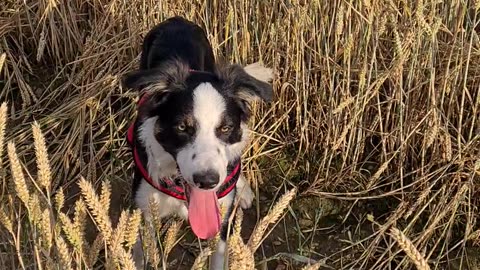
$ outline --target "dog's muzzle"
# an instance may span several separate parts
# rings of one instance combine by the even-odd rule
[[[194,173],[192,178],[195,185],[202,189],[206,189],[206,190],[215,188],[218,185],[220,177],[218,173],[216,171],[212,170],[207,170],[202,172],[196,173]]]

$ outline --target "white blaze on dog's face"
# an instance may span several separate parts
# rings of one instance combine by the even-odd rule
[[[195,126],[195,134],[187,144],[178,151],[176,160],[181,171],[183,177],[192,184],[204,189],[211,189],[218,188],[222,183],[221,179],[225,179],[227,175],[226,169],[229,163],[238,157],[241,152],[246,138],[245,129],[241,127],[240,117],[241,111],[237,110],[227,110],[228,99],[220,94],[220,92],[209,83],[200,83],[193,91],[192,115]]]
[[[207,190],[213,190],[219,187],[227,176],[227,166],[240,158],[247,139],[247,132],[246,123],[249,117],[249,102],[253,99],[258,98],[269,101],[272,97],[272,87],[264,81],[271,79],[271,70],[258,65],[253,68],[243,68],[237,65],[231,65],[219,70],[216,74],[189,71],[188,67],[178,62],[173,62],[159,69],[134,72],[127,76],[124,82],[127,87],[146,89],[149,93],[149,98],[139,111],[139,120],[157,117],[153,135],[158,142],[176,161],[182,175],[191,186]]]

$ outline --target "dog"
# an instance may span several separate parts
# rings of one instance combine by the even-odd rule
[[[250,105],[253,100],[273,101],[272,77],[272,70],[257,62],[245,67],[235,64],[217,64],[211,47],[203,28],[177,15],[162,22],[150,30],[144,38],[139,69],[125,74],[121,80],[124,87],[137,90],[140,96],[137,109],[137,117],[129,129],[127,138],[132,150],[134,165],[132,192],[136,206],[141,209],[146,221],[150,220],[149,198],[153,198],[159,205],[159,218],[176,215],[188,221],[194,234],[201,239],[210,239],[220,233],[220,240],[210,262],[210,269],[224,269],[225,263],[226,240],[228,235],[228,220],[233,210],[235,199],[239,201],[240,206],[245,209],[251,206],[254,195],[247,181],[241,173],[241,155],[248,142],[249,131],[247,125],[251,113]],[[134,247],[133,254],[137,269],[143,268],[143,253],[140,237]],[[221,221],[220,206],[227,208],[226,217]]]

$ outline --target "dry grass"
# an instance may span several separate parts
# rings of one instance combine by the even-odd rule
[[[234,236],[237,247],[253,251],[257,268],[270,268],[278,264],[294,269],[322,266],[338,269],[410,269],[414,263],[404,247],[414,247],[431,268],[475,269],[475,250],[479,249],[480,133],[480,50],[478,2],[461,0],[443,1],[257,1],[125,1],[113,0],[29,1],[8,0],[0,2],[0,102],[8,102],[0,107],[0,223],[0,269],[56,269],[58,262],[63,269],[98,266],[132,268],[130,251],[140,223],[138,213],[128,210],[131,159],[125,139],[126,128],[134,116],[136,94],[120,88],[118,76],[137,67],[142,37],[153,25],[172,15],[182,15],[204,26],[216,53],[230,61],[245,64],[260,60],[276,69],[275,91],[277,99],[273,106],[255,105],[255,117],[250,124],[255,131],[251,146],[245,153],[246,174],[257,192],[256,213],[245,213],[244,224],[254,222],[262,233],[248,231],[256,240]],[[149,233],[162,240],[148,246],[153,253],[148,260],[158,266],[176,262],[172,255],[178,243],[201,262],[212,252],[185,236],[182,229],[168,229],[170,222],[154,220],[159,230]],[[307,199],[311,204],[289,207],[276,214],[264,212],[276,208],[260,200],[263,195],[272,202],[292,188],[298,189],[296,198]],[[336,209],[334,230],[326,225],[326,201],[340,202],[344,208]],[[387,230],[393,226],[401,231],[407,244],[398,246]],[[276,249],[270,247],[279,237],[284,243]],[[261,221],[262,217],[271,215],[279,220]],[[93,223],[99,235],[89,233]],[[264,227],[272,222],[279,226]]]

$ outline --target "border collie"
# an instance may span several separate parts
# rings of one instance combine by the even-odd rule
[[[273,95],[272,86],[268,83],[272,78],[272,70],[257,63],[244,67],[234,64],[220,66],[216,64],[212,49],[202,28],[187,20],[180,17],[173,17],[152,28],[144,39],[140,62],[140,68],[125,75],[122,79],[124,87],[138,90],[140,98],[138,104],[137,117],[129,129],[127,138],[131,147],[134,161],[133,196],[136,204],[143,212],[146,221],[150,220],[149,198],[154,198],[160,207],[158,216],[163,217],[175,214],[188,220],[194,234],[201,239],[210,239],[220,233],[220,241],[211,260],[210,269],[224,269],[228,220],[233,210],[235,197],[242,208],[250,208],[253,198],[253,192],[241,173],[241,155],[248,141],[248,132],[247,124],[250,114],[249,103],[255,99],[271,101]],[[140,237],[134,249],[134,257],[138,269],[143,267],[143,253]],[[221,221],[220,208],[223,204],[227,210],[226,218]]]

